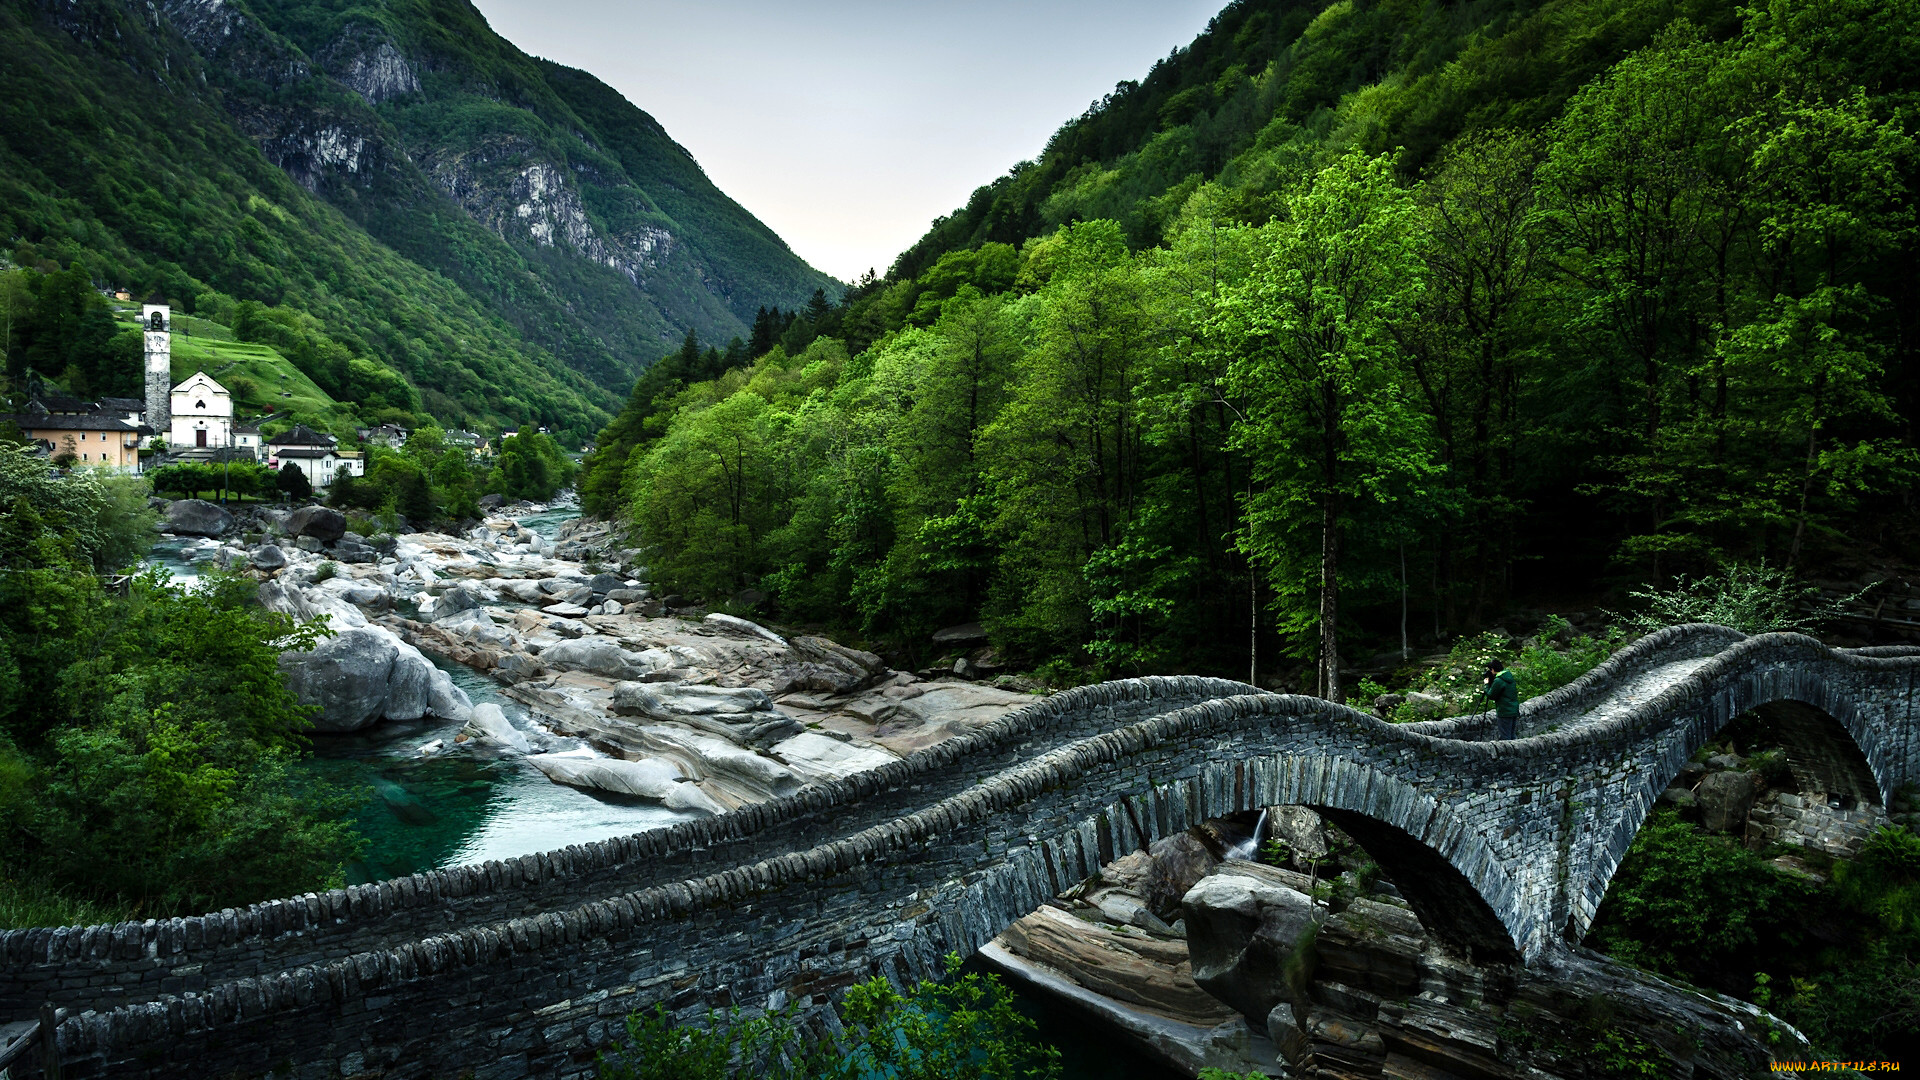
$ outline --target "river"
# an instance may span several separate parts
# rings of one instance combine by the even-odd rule
[[[423,755],[419,748],[438,740],[450,748],[462,724],[430,717],[416,721],[384,721],[357,733],[315,735],[302,769],[368,796],[356,815],[357,828],[368,842],[365,854],[347,866],[348,884],[372,882],[425,871],[521,855],[668,826],[687,817],[659,806],[555,784],[517,755],[463,749]],[[1177,1080],[1179,1073],[1147,1061],[1100,1025],[1089,1023],[1074,1007],[1015,985],[1019,1011],[1037,1021],[1039,1038],[1061,1048],[1064,1080]],[[515,727],[528,728],[533,722],[525,708],[503,696],[489,678],[467,667],[427,654],[476,703],[498,703]],[[149,563],[167,568],[177,580],[192,586],[200,577],[195,550],[210,552],[218,545],[170,537],[155,545]],[[522,517],[520,523],[549,540],[578,510],[563,508]]]

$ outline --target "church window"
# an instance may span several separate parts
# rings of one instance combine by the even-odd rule
[[[204,401],[196,401],[195,406],[195,410],[206,410],[206,405]]]

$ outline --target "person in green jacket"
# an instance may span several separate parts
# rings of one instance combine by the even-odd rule
[[[1493,702],[1496,718],[1496,739],[1513,740],[1517,734],[1517,722],[1519,711],[1519,696],[1516,678],[1510,670],[1506,670],[1503,662],[1497,658],[1487,661],[1483,697]]]

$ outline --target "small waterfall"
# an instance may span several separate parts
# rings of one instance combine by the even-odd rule
[[[1250,861],[1257,857],[1267,821],[1268,810],[1264,807],[1258,816],[1252,835],[1247,839],[1235,845],[1227,851],[1226,858]]]

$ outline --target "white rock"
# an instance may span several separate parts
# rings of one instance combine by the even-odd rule
[[[896,755],[879,747],[852,745],[809,730],[769,747],[769,754],[807,780],[838,779],[881,766],[900,759]]]
[[[723,809],[694,784],[681,782],[681,772],[670,763],[654,759],[639,761],[551,754],[532,755],[525,759],[555,782],[572,786],[635,796],[660,802],[669,809],[707,815],[719,814]]]
[[[783,647],[788,645],[786,640],[763,627],[750,621],[715,611],[704,617],[704,622],[717,628],[736,633],[758,637]]]
[[[529,753],[532,749],[525,736],[511,726],[502,709],[496,704],[489,702],[473,707],[473,717],[461,731],[480,743],[503,746],[523,754]]]

